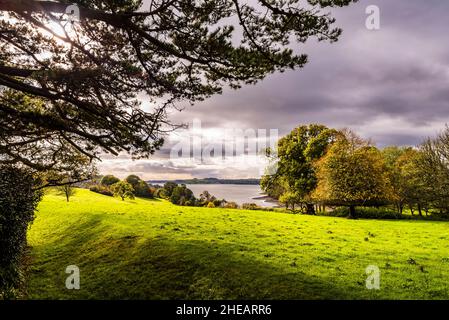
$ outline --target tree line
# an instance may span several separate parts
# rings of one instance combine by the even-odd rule
[[[316,208],[345,206],[349,208],[349,217],[357,218],[357,207],[394,208],[401,216],[405,209],[409,209],[411,214],[415,213],[421,216],[430,214],[443,216],[449,214],[449,128],[447,127],[435,137],[426,139],[416,147],[389,146],[381,149],[377,148],[370,140],[363,139],[351,130],[336,130],[322,125],[313,124],[297,127],[289,134],[278,141],[276,171],[273,175],[264,175],[261,180],[261,187],[268,195],[277,199],[289,209],[309,214],[316,214]],[[269,156],[273,155],[273,150],[266,150]]]

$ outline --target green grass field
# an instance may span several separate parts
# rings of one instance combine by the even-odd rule
[[[286,214],[272,212],[180,207],[161,200],[120,200],[96,194],[86,190],[79,190],[68,204],[62,196],[49,192],[40,205],[34,222],[29,232],[30,260],[28,275],[28,296],[33,299],[444,299],[449,299],[449,222],[359,220]],[[65,286],[65,268],[70,265],[77,265],[81,272],[81,290],[67,290]],[[365,286],[367,265],[377,265],[381,271],[381,290],[368,290]]]

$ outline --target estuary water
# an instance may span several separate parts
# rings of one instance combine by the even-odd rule
[[[267,207],[272,207],[277,206],[277,203],[268,201],[271,200],[265,198],[263,192],[258,185],[250,185],[228,184],[188,184],[187,187],[192,190],[195,196],[198,197],[202,192],[206,190],[217,198],[226,200],[229,202],[233,201],[240,205],[244,203],[254,203],[260,206]]]

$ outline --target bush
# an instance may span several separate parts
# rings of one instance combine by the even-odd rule
[[[133,187],[134,191],[134,195],[138,197],[149,198],[153,198],[153,193],[151,190],[149,185],[139,177],[135,175],[130,175],[124,180],[127,182]]]
[[[242,205],[242,209],[249,210],[255,210],[262,209],[254,203],[245,203],[243,204]]]
[[[170,198],[175,188],[179,187],[178,186],[176,183],[172,182],[166,182],[164,185],[163,189],[166,191],[164,192],[166,197]]]
[[[153,194],[150,188],[150,187],[145,181],[141,180],[140,180],[138,184],[135,186],[132,187],[135,189],[135,195],[138,197],[149,198],[153,198]]]
[[[154,194],[155,197],[163,199],[167,199],[167,195],[165,189],[161,188],[160,188],[156,190]]]
[[[109,189],[110,188],[105,186],[99,185],[94,185],[89,188],[90,191],[104,195],[112,197],[113,196],[113,192]]]
[[[171,203],[178,205],[184,205],[188,201],[195,201],[195,198],[192,191],[186,187],[187,186],[183,184],[175,187],[171,192],[171,195],[169,199]],[[165,190],[166,194],[170,192],[169,190]]]
[[[42,196],[42,192],[38,192],[33,190],[37,183],[30,171],[9,166],[0,166],[0,299],[6,299],[13,298],[17,295],[18,289],[21,285],[23,280],[22,266],[21,264],[24,251],[26,247],[26,235],[29,224],[33,221],[35,210]]]
[[[120,181],[120,179],[112,175],[105,175],[101,180],[100,184],[103,186],[111,186],[116,183]]]
[[[207,208],[215,208],[215,206],[213,202],[209,202],[207,206]]]
[[[238,204],[235,202],[227,202],[224,206],[224,208],[232,209],[236,209],[238,208]]]

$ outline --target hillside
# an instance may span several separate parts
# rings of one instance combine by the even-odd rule
[[[36,219],[29,232],[30,260],[28,279],[28,297],[35,299],[176,299],[337,299],[449,299],[449,224],[445,222],[359,220],[284,214],[271,212],[179,207],[162,200],[120,200],[96,194],[86,190],[79,190],[68,204],[63,197],[50,192],[40,204]],[[65,267],[76,264],[81,270],[81,290],[66,290],[65,285]],[[367,290],[365,286],[365,267],[376,264],[381,270],[381,290]]]

